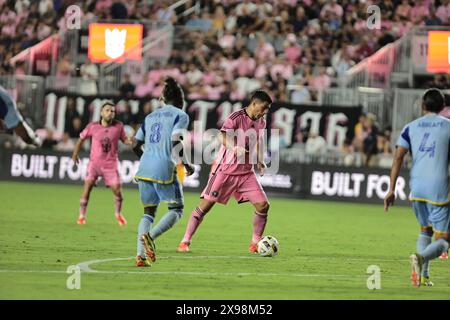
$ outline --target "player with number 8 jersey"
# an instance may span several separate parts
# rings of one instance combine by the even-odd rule
[[[183,212],[183,195],[181,185],[177,178],[176,167],[178,163],[182,163],[186,169],[188,175],[192,174],[194,170],[183,151],[182,137],[189,124],[189,117],[182,109],[185,103],[183,90],[173,78],[167,78],[160,100],[164,105],[147,115],[135,137],[135,145],[133,150],[140,158],[140,164],[135,177],[138,181],[139,190],[142,203],[144,207],[144,214],[140,222],[138,229],[136,266],[141,267],[150,266],[150,259],[153,263],[156,259],[154,240],[168,230],[180,219]],[[157,209],[161,201],[168,202],[168,211],[154,227],[153,224]]]

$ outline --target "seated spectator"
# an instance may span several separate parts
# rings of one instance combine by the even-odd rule
[[[123,110],[117,114],[116,118],[119,122],[120,121],[125,125],[135,126],[136,124],[136,116],[132,113],[131,108],[131,107],[128,101],[125,101],[123,105]]]
[[[420,23],[430,14],[427,6],[424,2],[423,0],[416,0],[414,5],[411,9],[410,14],[410,18],[413,23],[414,24],[418,24]]]
[[[80,93],[83,95],[97,95],[97,81],[99,74],[98,67],[87,58],[84,63],[80,68],[80,75],[82,79],[80,86]]]
[[[395,13],[396,17],[401,18],[409,19],[411,11],[411,7],[409,4],[409,0],[402,0],[400,5],[397,6]]]
[[[64,131],[67,132],[71,132],[74,130],[73,127],[73,119],[76,118],[81,118],[79,113],[76,108],[76,102],[75,98],[71,97],[67,97],[67,101],[65,113],[65,120]]]
[[[331,85],[331,78],[327,75],[325,67],[320,67],[319,69],[319,73],[317,76],[313,77],[312,82],[310,85],[315,89],[319,91],[323,90],[330,87]]]
[[[60,88],[67,88],[69,85],[72,76],[75,69],[75,67],[70,61],[70,59],[69,54],[64,54],[61,60],[57,63],[56,78],[55,87]]]
[[[300,61],[300,57],[302,52],[301,47],[297,44],[295,35],[293,34],[289,34],[285,43],[284,53],[285,57],[288,62],[289,63],[294,65]]]
[[[54,149],[58,151],[67,152],[71,152],[73,151],[75,146],[75,142],[74,139],[71,139],[68,132],[64,132],[62,139],[54,146]]]
[[[49,128],[47,128],[46,131],[46,136],[42,143],[41,148],[44,149],[53,149],[54,146],[57,145],[58,141],[54,138],[54,133],[53,129]]]
[[[342,147],[340,149],[340,153],[343,160],[343,164],[346,166],[351,166],[355,165],[356,160],[356,156],[354,152],[354,150],[351,139],[347,138],[346,138],[343,143]]]
[[[378,153],[377,148],[377,143],[378,129],[375,124],[376,116],[370,113],[366,117],[364,126],[366,130],[367,134],[363,142],[363,152],[364,164],[367,166],[373,166],[377,163],[375,157]]]
[[[254,59],[252,58],[247,50],[243,50],[241,55],[238,59],[234,61],[234,69],[237,73],[237,75],[242,77],[245,76],[252,76],[256,67],[256,63]]]
[[[202,71],[200,71],[194,63],[190,63],[192,64],[189,64],[189,69],[187,73],[186,74],[186,79],[188,84],[193,85],[197,83],[203,78],[203,74]]]
[[[448,0],[442,0],[441,3],[441,4],[437,9],[436,13],[437,17],[439,17],[443,25],[449,25],[450,23],[450,1]]]
[[[69,129],[68,133],[71,139],[72,138],[76,138],[78,139],[81,132],[83,128],[82,127],[82,121],[80,117],[76,117],[72,119],[72,125]]]
[[[138,97],[142,97],[151,96],[153,92],[154,88],[154,84],[149,80],[149,77],[147,73],[143,76],[142,82],[141,82],[136,86],[135,90],[134,95]]]
[[[311,95],[308,89],[304,84],[305,84],[305,80],[303,79],[298,79],[296,83],[296,89],[292,91],[291,96],[291,102],[295,104],[300,104],[307,103],[311,101]]]
[[[130,76],[129,74],[125,74],[124,78],[124,82],[121,85],[119,89],[120,93],[123,97],[129,98],[133,96],[135,91],[135,85],[130,82]]]
[[[316,131],[312,131],[309,136],[306,142],[305,147],[305,153],[308,155],[312,155],[316,156],[325,154],[327,150],[327,144],[324,138],[317,133]]]

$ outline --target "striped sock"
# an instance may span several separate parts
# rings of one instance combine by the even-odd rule
[[[255,212],[253,220],[253,233],[252,240],[255,244],[256,243],[261,239],[267,222],[267,213],[263,213],[257,212],[255,210]]]
[[[85,217],[86,215],[87,207],[88,203],[88,199],[86,198],[81,198],[80,201],[80,205],[79,214],[81,217]]]
[[[182,241],[190,243],[192,237],[196,231],[198,227],[202,221],[205,215],[205,213],[198,207],[196,208],[195,208],[190,217],[188,223],[185,234]]]
[[[123,198],[122,199],[121,193],[119,196],[115,196],[115,213],[116,217],[117,215],[121,215],[121,211]]]

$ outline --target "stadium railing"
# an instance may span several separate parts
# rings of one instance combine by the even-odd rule
[[[414,75],[431,74],[426,71],[427,57],[428,31],[450,30],[450,27],[436,26],[428,26],[426,27],[414,27],[398,40],[383,47],[373,54],[346,71],[344,86],[352,88],[359,87],[386,88],[396,87],[402,83],[406,84],[410,87],[414,87]]]
[[[59,38],[57,34],[50,36],[33,46],[22,51],[18,54],[10,59],[9,61],[11,65],[17,67],[19,63],[23,63],[24,67],[23,71],[29,75],[41,75],[54,74],[56,71],[56,61],[52,57],[57,56],[59,43]]]

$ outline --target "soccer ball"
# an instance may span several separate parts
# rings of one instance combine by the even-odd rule
[[[259,254],[262,256],[267,257],[277,256],[279,249],[279,244],[276,238],[272,236],[264,236],[258,243],[257,249]]]

